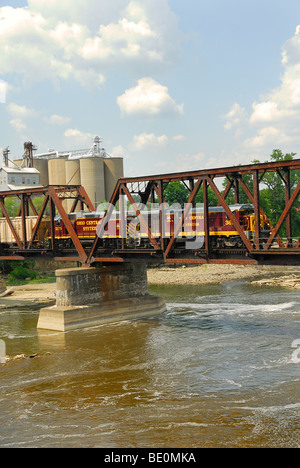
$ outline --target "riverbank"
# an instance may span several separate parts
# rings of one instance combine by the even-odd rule
[[[300,274],[292,274],[290,275],[286,275],[279,278],[279,279],[275,277],[273,278],[262,279],[257,281],[252,281],[251,284],[259,286],[277,286],[279,285],[284,288],[289,289],[300,289]]]
[[[156,269],[148,269],[148,279],[149,285],[187,285],[222,284],[230,281],[243,280],[248,280],[252,283],[258,284],[262,281],[269,281],[270,285],[281,285],[281,277],[284,277],[283,285],[287,285],[287,280],[290,279],[295,283],[300,282],[300,267],[261,266],[237,265],[226,264],[222,265],[205,265],[193,267],[181,267],[177,268],[167,267],[163,267]]]
[[[247,265],[201,265],[203,266],[184,267],[186,266],[176,267],[163,266],[158,268],[152,268],[148,269],[148,282],[149,286],[166,285],[194,285],[223,284],[230,281],[247,280],[253,284],[259,286],[281,286],[285,288],[296,289],[300,289],[300,267],[249,266]],[[0,297],[0,309],[22,308],[30,306],[34,309],[54,305],[56,300],[56,283],[45,283],[41,284],[30,284],[17,286],[6,288],[11,293],[4,297]]]
[[[31,284],[9,287],[8,286],[7,290],[10,294],[4,297],[0,297],[0,309],[22,308],[30,306],[34,309],[39,309],[42,307],[46,307],[55,304],[56,299],[55,295],[56,289],[56,283],[43,283],[41,284]]]

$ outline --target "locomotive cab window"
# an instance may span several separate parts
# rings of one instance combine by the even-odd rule
[[[56,226],[60,226],[61,224],[61,219],[60,215],[57,215],[54,220],[55,227]]]

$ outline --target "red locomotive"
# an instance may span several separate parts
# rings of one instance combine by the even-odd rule
[[[115,212],[106,225],[102,238],[104,247],[117,248],[121,246],[122,232],[125,232],[127,243],[141,248],[149,246],[148,228],[150,228],[152,238],[170,238],[174,235],[177,225],[183,214],[183,210],[166,209],[163,218],[163,232],[160,233],[159,210],[141,211],[146,223],[140,223],[139,219],[131,212],[126,216],[126,227],[122,230],[120,212]],[[243,243],[238,232],[226,214],[223,207],[209,207],[209,229],[212,248],[242,248]],[[69,218],[79,239],[82,244],[90,244],[94,239],[97,232],[97,227],[104,217],[105,212],[94,212],[90,213],[81,212],[69,214]],[[177,246],[191,239],[204,240],[204,211],[200,208],[195,208],[190,211],[185,220],[180,226],[176,239]],[[254,205],[249,204],[233,205],[230,208],[249,240],[254,239],[255,227]],[[72,246],[72,241],[60,216],[55,218],[55,238],[63,248]],[[267,217],[260,215],[262,242],[269,237],[272,227]]]

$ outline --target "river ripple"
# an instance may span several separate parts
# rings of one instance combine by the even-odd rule
[[[0,339],[5,340],[8,356],[39,354],[35,357],[15,360],[0,366],[0,447],[177,447],[300,447],[300,364],[293,359],[292,343],[300,337],[300,292],[274,288],[258,288],[241,281],[213,286],[155,287],[151,292],[165,296],[168,309],[162,316],[63,333],[36,331],[38,312],[27,310],[0,311]]]

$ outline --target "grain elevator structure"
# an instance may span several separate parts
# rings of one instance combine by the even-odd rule
[[[109,201],[119,178],[124,176],[123,162],[123,158],[119,157],[110,157],[101,146],[101,138],[97,136],[94,138],[92,147],[88,149],[65,151],[61,152],[52,150],[42,154],[35,154],[33,158],[33,166],[40,174],[40,184],[44,186],[53,185],[82,185],[86,191],[95,208],[103,201]]]

